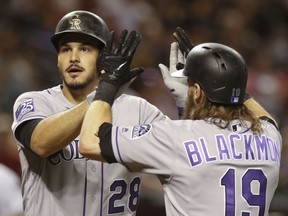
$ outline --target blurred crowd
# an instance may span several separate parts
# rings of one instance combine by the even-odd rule
[[[25,91],[40,90],[61,83],[57,68],[57,56],[50,40],[59,19],[68,12],[79,9],[89,10],[101,16],[106,22],[111,30],[115,30],[118,35],[122,29],[135,29],[142,34],[143,39],[135,55],[132,65],[145,67],[145,71],[131,86],[131,91],[152,103],[173,119],[178,118],[174,100],[162,81],[161,74],[158,68],[159,62],[168,65],[170,44],[174,41],[172,34],[177,26],[182,27],[190,36],[194,44],[205,42],[219,42],[232,47],[242,54],[248,63],[249,73],[248,92],[257,100],[278,120],[283,139],[282,165],[278,189],[271,207],[274,212],[288,210],[288,89],[288,0],[185,0],[44,0],[2,0],[0,10],[0,122],[0,143],[1,147],[0,156],[0,162],[12,168],[20,175],[16,145],[12,139],[10,130],[12,117],[12,107],[17,96]]]

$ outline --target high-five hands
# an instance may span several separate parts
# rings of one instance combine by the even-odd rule
[[[173,34],[174,37],[178,43],[179,47],[179,48],[183,54],[185,59],[190,51],[194,46],[190,39],[186,33],[181,27],[177,27],[175,32]]]
[[[103,51],[102,51],[99,64],[101,73],[98,87],[95,96],[93,100],[102,100],[112,105],[117,93],[121,86],[128,83],[127,88],[131,81],[138,75],[143,72],[143,68],[136,68],[130,71],[130,66],[135,52],[138,46],[141,41],[141,36],[134,31],[131,31],[128,36],[128,30],[123,30],[120,35],[119,40],[113,44],[115,35],[114,31],[110,32],[109,39]]]
[[[187,78],[179,77],[173,77],[171,74],[176,71],[184,68],[185,63],[187,55],[194,46],[190,39],[186,33],[181,27],[177,27],[173,35],[176,41],[171,44],[170,51],[170,55],[169,70],[164,64],[159,64],[160,71],[161,71],[164,82],[166,86],[172,93],[176,101],[176,105],[178,108],[178,113],[180,117],[182,114],[187,96],[188,87]]]
[[[178,47],[178,44],[175,42],[173,42],[170,47],[170,49],[169,68],[162,64],[159,64],[160,71],[161,71],[164,83],[173,95],[176,101],[176,106],[178,107],[179,115],[180,115],[183,110],[187,96],[188,87],[187,78],[172,77],[174,76],[170,75],[177,70],[176,66],[179,62],[183,64],[184,64],[184,57],[182,53]]]

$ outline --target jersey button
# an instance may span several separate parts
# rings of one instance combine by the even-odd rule
[[[94,202],[96,198],[94,195],[92,196],[91,197],[91,201]]]
[[[92,169],[91,168],[92,173],[96,173],[97,169],[94,165]]]

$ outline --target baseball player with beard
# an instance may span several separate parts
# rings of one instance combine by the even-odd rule
[[[124,30],[121,34],[118,41],[114,43],[114,32],[109,33],[108,27],[100,17],[88,11],[73,11],[62,18],[57,25],[55,34],[50,38],[58,53],[58,67],[63,83],[59,85],[40,91],[26,92],[19,96],[14,105],[14,121],[12,127],[15,138],[17,142],[22,171],[22,186],[24,213],[27,216],[37,215],[46,216],[75,216],[136,215],[137,206],[141,181],[141,174],[133,173],[120,164],[109,164],[86,159],[79,152],[79,138],[80,130],[84,116],[94,95],[94,91],[99,81],[99,74],[100,70],[114,71],[121,65],[128,69],[141,38],[134,30],[129,33]],[[129,125],[145,124],[168,119],[156,107],[150,104],[146,100],[133,96],[123,94],[114,101],[113,108],[113,120],[114,124]],[[142,69],[138,69],[131,71],[134,76],[140,73]]]
[[[117,81],[111,80],[109,71],[101,75],[99,86],[94,99],[85,115],[80,135],[80,142],[79,151],[85,156],[92,159],[111,163],[121,163],[133,172],[143,172],[157,175],[163,185],[166,211],[167,215],[201,216],[205,215],[230,216],[267,216],[269,212],[269,207],[278,183],[281,150],[282,146],[282,140],[275,121],[253,98],[247,97],[246,88],[248,74],[246,64],[242,56],[232,48],[218,43],[202,43],[189,50],[183,70],[170,74],[171,79],[184,78],[188,86],[187,97],[183,120],[171,120],[131,126],[118,126],[110,121],[114,111],[110,108],[113,101],[111,95],[97,94],[99,90],[113,89],[115,95],[120,85],[126,82],[130,73],[126,70],[117,70]],[[181,31],[176,32],[179,45],[183,43]]]

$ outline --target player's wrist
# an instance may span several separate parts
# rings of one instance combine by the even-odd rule
[[[187,97],[182,97],[184,98],[175,98],[175,102],[177,107],[184,108],[185,106],[186,101]]]
[[[97,89],[96,88],[96,92],[93,98],[93,101],[98,100],[100,100],[106,102],[112,106],[119,88],[113,84],[105,81],[100,81],[100,82]]]

